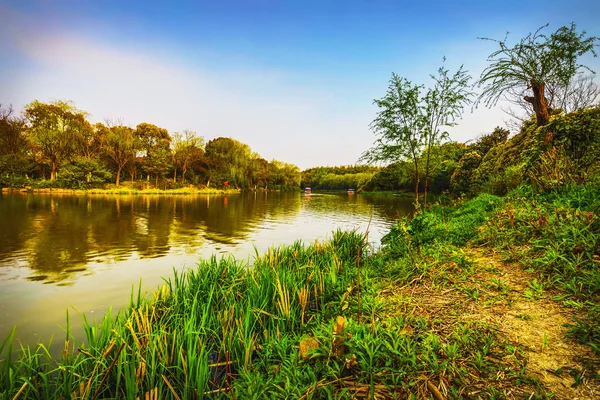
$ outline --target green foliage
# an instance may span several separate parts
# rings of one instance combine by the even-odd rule
[[[414,180],[414,172],[409,163],[403,161],[399,162],[393,163],[382,168],[373,175],[369,182],[368,182],[361,188],[366,191],[409,191],[413,190],[415,185]]]
[[[496,127],[492,133],[488,134],[481,135],[473,144],[469,146],[470,150],[476,150],[483,158],[493,148],[497,146],[506,142],[510,134],[508,130],[500,127]]]
[[[552,146],[563,149],[565,155],[570,159],[573,164],[573,173],[576,173],[579,180],[585,180],[586,176],[590,174],[596,174],[600,172],[600,134],[600,105],[592,108],[575,111],[565,115],[560,115],[552,118],[549,124],[540,130],[540,135],[545,138],[549,135],[552,139]]]
[[[538,126],[546,125],[549,120],[549,109],[545,91],[545,86],[563,87],[567,86],[580,68],[588,68],[577,63],[577,58],[591,51],[595,57],[595,48],[598,37],[586,37],[586,32],[578,33],[574,23],[570,27],[564,26],[548,36],[541,31],[549,25],[543,26],[533,33],[526,36],[511,48],[507,45],[506,40],[484,39],[496,43],[500,49],[493,52],[487,59],[492,63],[482,72],[478,85],[484,87],[479,99],[484,100],[486,105],[495,105],[502,96],[508,93],[509,97],[521,97],[524,89],[531,89],[533,96],[524,98],[527,102],[531,103],[536,114]]]
[[[92,187],[96,187],[100,184],[106,183],[112,180],[112,174],[102,162],[93,159],[79,158],[64,166],[57,180],[57,187],[64,187],[76,189],[82,189]]]
[[[86,135],[92,128],[87,120],[84,112],[76,109],[72,103],[57,101],[47,104],[35,100],[26,106],[24,113],[30,124],[29,130],[32,140],[44,161],[48,162],[51,168],[50,180],[56,179],[58,170],[63,163],[70,160],[75,154],[74,149],[80,138]]]
[[[361,160],[372,163],[379,162],[396,162],[409,160],[413,166],[415,197],[419,199],[419,186],[422,172],[424,172],[424,185],[426,194],[432,172],[431,161],[432,149],[447,138],[447,132],[441,131],[442,127],[455,126],[455,121],[462,113],[464,106],[470,103],[471,93],[468,89],[468,82],[470,78],[462,66],[452,76],[443,66],[438,69],[438,76],[431,76],[434,82],[433,86],[426,91],[424,86],[415,84],[393,73],[385,97],[373,101],[381,110],[370,126],[377,137],[374,147],[362,154]],[[421,156],[425,148],[424,158]]]
[[[440,243],[458,246],[463,246],[470,240],[476,237],[478,233],[478,228],[484,224],[491,213],[503,203],[503,199],[489,194],[482,194],[464,203],[451,206],[435,205],[409,219],[405,217],[392,227],[390,232],[382,240],[385,250],[397,257],[402,257],[425,246],[435,243]]]
[[[451,188],[456,193],[470,194],[472,191],[472,175],[473,173],[481,163],[482,157],[478,151],[471,151],[464,154],[458,162],[457,166],[451,177]]]
[[[310,187],[315,190],[346,190],[349,188],[359,189],[366,185],[376,174],[381,168],[368,166],[342,166],[338,167],[319,167],[306,170],[302,172],[302,187]]]

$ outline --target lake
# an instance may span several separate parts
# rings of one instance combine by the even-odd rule
[[[230,256],[251,262],[256,251],[262,253],[271,246],[327,239],[335,229],[356,229],[361,232],[369,231],[369,240],[375,247],[394,221],[412,211],[412,200],[400,197],[338,194],[257,192],[226,195],[106,195],[0,194],[0,342],[16,324],[18,338],[25,344],[34,344],[40,340],[46,341],[53,335],[58,338],[54,343],[60,347],[68,309],[74,335],[82,337],[81,323],[83,314],[90,321],[99,320],[111,306],[115,311],[128,303],[133,286],[137,287],[141,281],[144,292],[151,292],[176,270],[194,267],[200,257]]]

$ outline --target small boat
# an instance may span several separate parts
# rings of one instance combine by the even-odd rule
[[[310,187],[306,187],[305,189],[305,193],[308,194],[312,193],[311,192],[311,188]]]
[[[355,189],[351,188],[349,189],[348,190],[348,194],[351,195],[355,194]]]

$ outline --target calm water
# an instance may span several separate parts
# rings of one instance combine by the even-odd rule
[[[198,258],[218,254],[231,254],[237,258],[251,261],[256,248],[261,253],[272,245],[288,244],[300,239],[305,242],[327,238],[336,228],[366,230],[369,225],[369,241],[377,243],[395,219],[411,212],[411,200],[388,196],[281,193],[251,193],[230,195],[140,196],[4,194],[0,196],[0,342],[16,324],[18,338],[28,345],[49,338],[52,334],[62,339],[66,312],[68,308],[72,326],[79,327],[83,313],[90,320],[99,320],[111,305],[115,310],[128,303],[133,284],[138,285],[141,278],[145,290],[151,291],[172,273],[173,268],[180,270],[195,266]]]

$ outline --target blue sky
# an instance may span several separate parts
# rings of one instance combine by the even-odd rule
[[[377,111],[371,101],[384,95],[392,71],[415,82],[427,84],[445,55],[451,69],[463,64],[477,78],[494,46],[476,37],[502,38],[508,30],[515,40],[549,22],[551,31],[572,21],[592,35],[600,36],[600,1],[464,1],[273,1],[269,0],[164,2],[80,1],[0,1],[0,103],[13,105],[18,110],[33,99],[44,101],[59,99],[71,100],[90,115],[91,121],[120,120],[132,126],[144,120],[165,127],[171,132],[192,129],[207,140],[226,135],[246,143],[265,158],[292,162],[303,168],[319,165],[353,164],[375,139],[368,126]],[[472,113],[468,109],[459,125],[450,130],[452,139],[466,141],[503,124],[509,118],[498,108],[490,110],[479,108]],[[587,58],[586,63],[600,72],[598,59]]]

